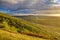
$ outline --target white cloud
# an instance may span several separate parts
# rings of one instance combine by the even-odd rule
[[[26,0],[0,0],[0,1],[4,2],[8,2],[9,3],[14,4],[25,1]]]
[[[47,9],[49,5],[48,4],[47,2],[45,3],[46,0],[0,0],[2,3],[0,4],[3,4],[4,9],[5,7],[10,9],[12,10],[16,10],[27,9],[25,8],[30,9]],[[47,4],[46,5],[46,3],[47,3]]]
[[[21,1],[22,2],[26,0],[18,0],[16,1]]]
[[[18,3],[16,0],[0,0],[3,2],[13,3],[12,4]]]
[[[60,6],[60,1],[58,0],[54,0],[51,2],[53,2],[52,6]]]

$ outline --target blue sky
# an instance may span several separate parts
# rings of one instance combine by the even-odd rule
[[[35,10],[39,10],[40,9],[42,10],[42,9],[47,9],[49,6],[48,2],[46,2],[46,0],[0,0],[0,12],[10,13],[11,15],[12,13],[30,13],[30,12],[34,12]],[[57,3],[60,3],[60,0],[55,0]],[[45,2],[46,2],[46,3]],[[47,4],[46,3],[47,3]]]
[[[57,0],[57,2],[60,2],[60,0]]]

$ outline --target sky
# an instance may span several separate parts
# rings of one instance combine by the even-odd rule
[[[0,12],[3,12],[11,14],[16,13],[31,13],[37,10],[44,10],[49,8],[50,6],[50,2],[47,0],[0,0]],[[60,6],[60,0],[54,0],[54,2],[59,4]]]

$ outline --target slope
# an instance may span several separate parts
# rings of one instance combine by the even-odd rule
[[[43,34],[45,34],[46,36],[46,34],[54,38],[54,40],[60,40],[60,17],[47,16],[21,16],[23,17],[19,17],[21,18],[28,21],[29,23],[30,21],[33,25],[37,25],[38,28],[39,26],[40,32],[43,31],[42,35]],[[51,40],[52,40],[52,39],[51,38]]]
[[[0,40],[46,40],[41,38],[30,36],[29,36],[21,34],[12,33],[7,31],[1,30],[0,31]]]
[[[42,40],[47,39],[49,40],[51,38],[48,35],[42,34],[42,30],[41,30],[36,25],[34,25],[29,22],[28,22],[20,18],[20,19],[19,18],[15,18],[16,17],[10,16],[11,15],[3,14],[3,13],[0,13],[0,30],[1,32],[0,32],[0,38],[1,40],[22,40],[25,39],[25,40],[41,40],[40,38],[42,38]],[[18,37],[17,36],[13,36],[13,37],[9,35],[19,34],[18,33],[21,34],[21,35]],[[28,36],[33,36],[31,38],[30,37],[28,38]],[[25,37],[24,35],[28,35],[28,36],[26,36],[26,38]],[[20,38],[22,36],[23,39],[20,39]],[[23,33],[24,35],[22,35]],[[10,34],[13,33],[13,34]],[[30,39],[33,38],[33,39]],[[34,37],[36,37],[34,38]],[[6,38],[8,38],[6,39]],[[10,39],[10,38],[12,38]],[[41,32],[40,31],[41,31]],[[16,37],[17,37],[17,38]],[[38,37],[38,38],[37,37]],[[18,38],[19,38],[19,39]],[[27,38],[27,39],[26,39]]]

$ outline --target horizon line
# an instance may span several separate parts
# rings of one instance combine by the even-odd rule
[[[13,14],[15,15],[11,15],[14,16],[60,16],[60,14]]]

